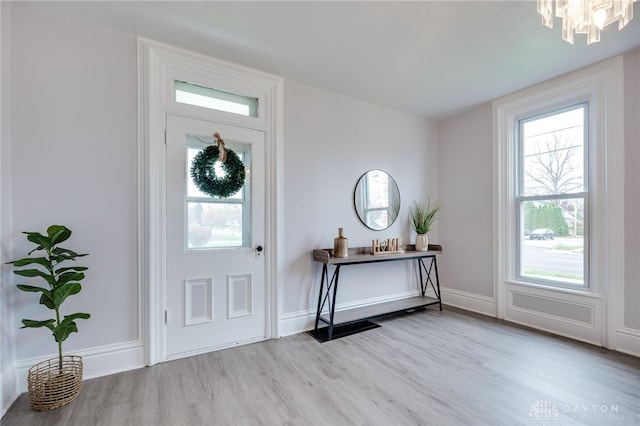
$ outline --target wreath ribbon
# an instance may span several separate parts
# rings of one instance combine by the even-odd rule
[[[217,131],[214,135],[215,140],[216,139],[218,150],[218,159],[221,163],[225,163],[227,158],[227,149],[225,148],[224,141],[218,132]]]

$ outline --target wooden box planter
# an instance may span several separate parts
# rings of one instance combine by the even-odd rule
[[[30,368],[28,375],[28,394],[30,403],[33,409],[39,411],[51,410],[67,404],[77,398],[81,390],[83,374],[83,365],[81,356],[68,355],[62,356],[62,369],[59,365],[59,358],[50,359],[39,363]]]

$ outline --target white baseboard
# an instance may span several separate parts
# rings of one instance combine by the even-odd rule
[[[486,315],[496,317],[496,301],[492,298],[488,297],[447,288],[441,288],[443,304],[452,306]],[[281,319],[280,337],[291,335],[313,329],[315,325],[315,310],[304,310],[295,312],[284,314]],[[418,295],[418,291],[408,293],[396,294],[389,296],[368,299],[337,305],[336,311],[367,306],[390,301],[397,300]]]
[[[291,335],[311,330],[315,327],[316,309],[310,309],[308,310],[303,310],[290,313],[286,313],[282,315],[280,325],[280,337]],[[365,299],[346,303],[336,305],[336,312],[343,310],[368,306],[415,296],[419,294],[417,291],[413,292],[404,293],[381,297]]]
[[[144,359],[144,352],[142,343],[138,341],[132,341],[123,343],[92,348],[67,354],[72,355],[80,355],[83,359],[83,379],[89,379],[108,375],[140,368],[145,366]],[[40,362],[56,357],[56,355],[20,360],[16,361],[17,383],[18,393],[23,393],[27,391],[27,382],[28,370],[34,365]]]
[[[600,339],[600,332],[595,326],[570,320],[560,317],[522,309],[511,309],[506,312],[505,321],[544,331],[556,335],[561,336],[580,341],[597,346],[603,346]]]
[[[493,298],[476,294],[448,288],[441,287],[441,291],[443,302],[443,304],[478,313],[493,317],[496,317],[497,309],[497,305],[495,299]]]
[[[1,406],[0,419],[5,414],[21,393],[17,390],[16,375],[15,369],[10,369],[10,371],[2,371],[1,378],[0,388],[1,400],[2,405]]]
[[[466,292],[449,288],[441,288],[443,304],[493,317],[497,317],[497,304],[494,298]],[[285,314],[281,318],[280,337],[288,336],[313,329],[315,322],[315,310],[304,310]],[[583,333],[570,332],[558,329],[558,318],[551,318],[554,327],[539,323],[541,314],[536,312],[538,321],[533,321],[531,317],[523,318],[511,316],[508,321],[550,332],[559,335],[594,344],[599,346],[598,342]],[[622,328],[616,331],[615,344],[611,349],[624,353],[640,357],[640,331],[626,328]],[[388,301],[395,300],[416,295],[416,293],[396,295],[381,298],[362,300],[337,306],[337,311],[357,307],[365,306]],[[580,329],[584,328],[585,324],[580,324]],[[544,316],[545,321],[550,319]],[[594,330],[589,330],[591,335]]]
[[[638,357],[640,357],[640,330],[637,330],[623,327],[615,331],[615,347],[611,348],[612,349],[624,353]]]
[[[315,311],[304,310],[285,314],[281,317],[280,326],[280,337],[283,337],[300,333],[313,329],[315,324]]]

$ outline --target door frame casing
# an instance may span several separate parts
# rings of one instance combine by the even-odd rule
[[[281,299],[282,220],[283,98],[283,79],[278,77],[145,39],[138,38],[138,119],[139,123],[138,142],[138,259],[139,305],[138,332],[144,344],[145,365],[153,365],[166,359],[165,309],[166,269],[166,188],[165,139],[166,117],[169,114],[211,121],[263,131],[265,135],[266,172],[265,193],[266,206],[265,217],[265,305],[266,339],[280,337]],[[258,98],[258,117],[248,117],[176,103],[173,99],[173,82],[176,79]]]

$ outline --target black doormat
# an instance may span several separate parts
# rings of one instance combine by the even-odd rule
[[[368,330],[377,328],[381,326],[369,320],[362,320],[343,325],[335,326],[334,327],[331,341],[337,339],[351,335]],[[328,334],[329,326],[306,332],[318,341],[322,343],[329,341]]]

